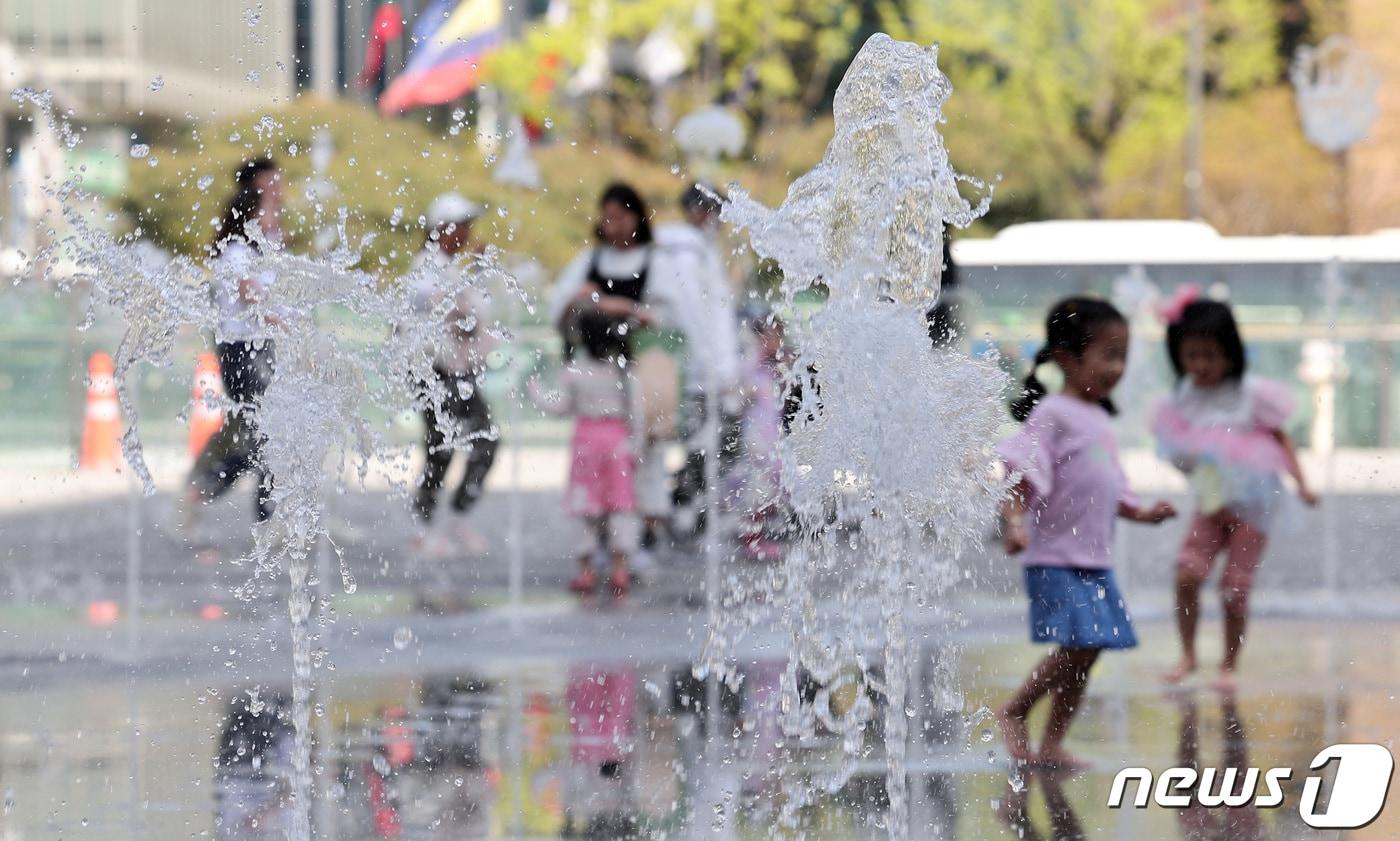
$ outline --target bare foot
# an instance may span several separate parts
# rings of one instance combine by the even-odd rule
[[[1058,748],[1050,751],[1042,751],[1034,760],[1038,767],[1060,773],[1084,771],[1092,767],[1088,761],[1080,759]]]
[[[1025,719],[1010,714],[1004,706],[996,712],[996,719],[1006,745],[1009,754],[1013,761],[1023,763],[1028,762],[1033,758],[1029,745],[1029,735]]]
[[[1223,694],[1232,695],[1237,691],[1238,685],[1235,670],[1232,668],[1222,668],[1218,675],[1211,682],[1211,688]]]
[[[1185,658],[1174,667],[1162,675],[1163,682],[1173,685],[1179,684],[1185,680],[1189,675],[1195,672],[1197,665],[1194,659]]]

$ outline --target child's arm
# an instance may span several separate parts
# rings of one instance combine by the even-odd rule
[[[1022,479],[1012,488],[1002,504],[1002,513],[1004,521],[1003,532],[1003,546],[1008,555],[1017,555],[1028,546],[1029,536],[1026,520],[1032,488],[1028,480]]]
[[[1148,509],[1140,506],[1126,502],[1120,502],[1118,508],[1118,515],[1123,518],[1135,522],[1157,524],[1176,516],[1176,510],[1168,501],[1158,501]]]
[[[1299,495],[1303,502],[1311,507],[1317,505],[1319,498],[1311,489],[1307,482],[1297,457],[1296,450],[1290,437],[1280,429],[1274,429],[1269,432],[1280,443],[1285,455],[1285,467],[1288,475],[1292,477],[1297,486]]]

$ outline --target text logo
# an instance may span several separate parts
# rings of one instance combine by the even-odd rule
[[[1107,804],[1110,808],[1122,808],[1131,781],[1137,783],[1130,806],[1144,809],[1150,799],[1160,807],[1181,809],[1192,806],[1277,808],[1285,802],[1282,784],[1295,776],[1292,768],[1197,769],[1188,767],[1169,768],[1155,776],[1148,768],[1134,767],[1121,770],[1114,778]],[[1319,809],[1323,777],[1312,773],[1304,779],[1299,815],[1309,827],[1324,829],[1354,829],[1364,827],[1376,819],[1384,808],[1394,768],[1394,759],[1386,746],[1375,744],[1339,744],[1325,748],[1312,759],[1309,770],[1319,771],[1334,763],[1337,767],[1328,797]]]

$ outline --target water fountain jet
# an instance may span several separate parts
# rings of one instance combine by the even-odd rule
[[[116,355],[117,391],[128,426],[122,442],[124,456],[149,496],[157,490],[145,460],[127,377],[142,365],[167,366],[181,330],[216,331],[221,317],[212,289],[267,272],[277,276],[275,295],[250,307],[251,317],[277,316],[264,321],[276,346],[276,372],[255,407],[262,464],[275,478],[275,514],[255,528],[251,577],[237,593],[251,600],[263,580],[284,569],[290,583],[288,600],[293,660],[293,840],[309,841],[311,830],[311,697],[314,679],[310,558],[319,541],[329,541],[323,490],[329,464],[338,478],[355,462],[362,484],[373,463],[394,450],[373,429],[363,410],[370,404],[397,413],[417,402],[432,402],[448,445],[459,444],[462,434],[441,407],[447,396],[441,385],[422,396],[413,395],[409,383],[438,381],[432,372],[432,349],[449,342],[458,326],[447,317],[455,297],[469,284],[486,298],[497,284],[523,298],[521,288],[502,266],[495,248],[477,256],[443,288],[443,303],[427,318],[414,314],[410,294],[414,278],[388,285],[357,269],[369,238],[354,246],[348,233],[348,211],[341,209],[335,229],[337,246],[322,256],[301,256],[263,239],[255,229],[249,261],[234,271],[225,263],[207,267],[184,257],[153,266],[134,238],[119,238],[94,226],[88,219],[79,178],[50,188],[73,234],[60,244],[77,267],[74,275],[57,280],[61,292],[88,291],[90,324],[99,309],[111,311],[126,328]],[[366,347],[349,340],[319,316],[329,307],[346,314],[356,323],[383,330],[383,342]],[[72,149],[80,141],[66,122],[56,119],[47,96],[26,90],[15,97],[34,106]],[[33,256],[32,270],[53,263],[58,246]],[[498,322],[482,328],[501,338],[510,338]],[[352,590],[353,580],[342,564],[345,589]]]
[[[846,782],[873,710],[860,704],[839,719],[798,693],[799,673],[829,684],[854,664],[861,689],[883,694],[889,837],[901,841],[909,837],[905,751],[907,739],[908,610],[912,593],[936,605],[956,580],[958,554],[990,532],[1004,486],[994,469],[991,446],[1003,421],[1007,380],[991,359],[972,359],[931,348],[924,316],[939,297],[944,225],[967,226],[987,209],[991,190],[974,206],[958,190],[968,179],[954,171],[937,128],[952,87],[937,66],[937,51],[876,34],[863,45],[835,94],[835,133],[820,164],[794,182],[778,209],[765,208],[734,184],[723,218],[748,232],[756,254],[776,261],[783,273],[781,290],[791,311],[795,296],[820,287],[829,295],[818,311],[790,326],[797,350],[792,379],[803,383],[801,406],[783,443],[783,486],[802,533],[777,574],[761,585],[758,602],[776,612],[790,646],[784,681],[784,728],[789,737],[811,736],[819,726],[842,737],[848,761],[842,771],[812,787],[834,790]],[[702,672],[727,672],[726,657],[737,637],[759,619],[755,610],[736,610],[734,599],[717,602]],[[796,814],[812,792],[788,791],[780,829],[801,836]],[[872,640],[878,640],[883,670],[874,669],[867,655]]]

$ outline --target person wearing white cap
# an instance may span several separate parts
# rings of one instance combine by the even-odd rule
[[[470,258],[482,250],[471,236],[472,222],[482,214],[481,206],[452,191],[436,197],[425,213],[427,235],[424,250],[415,258],[409,280],[414,312],[421,318],[444,318],[452,327],[453,340],[433,347],[435,383],[422,383],[425,461],[414,501],[414,512],[425,531],[415,541],[414,549],[428,555],[443,556],[462,550],[473,555],[485,550],[484,540],[464,519],[481,495],[484,482],[494,462],[500,436],[480,387],[492,341],[487,331],[487,299],[471,277]],[[448,535],[432,528],[438,495],[456,450],[464,453],[467,462],[460,482],[450,503],[458,516]]]
[[[685,218],[656,226],[656,243],[669,256],[672,271],[658,280],[678,288],[696,307],[694,335],[689,336],[683,436],[687,452],[685,464],[676,475],[673,496],[672,528],[679,533],[692,533],[699,527],[699,512],[703,510],[706,452],[718,451],[722,467],[732,461],[737,448],[740,419],[738,403],[740,358],[736,308],[726,265],[717,246],[723,195],[708,185],[696,181],[683,192],[678,201]],[[705,440],[706,415],[717,412],[719,441]]]

